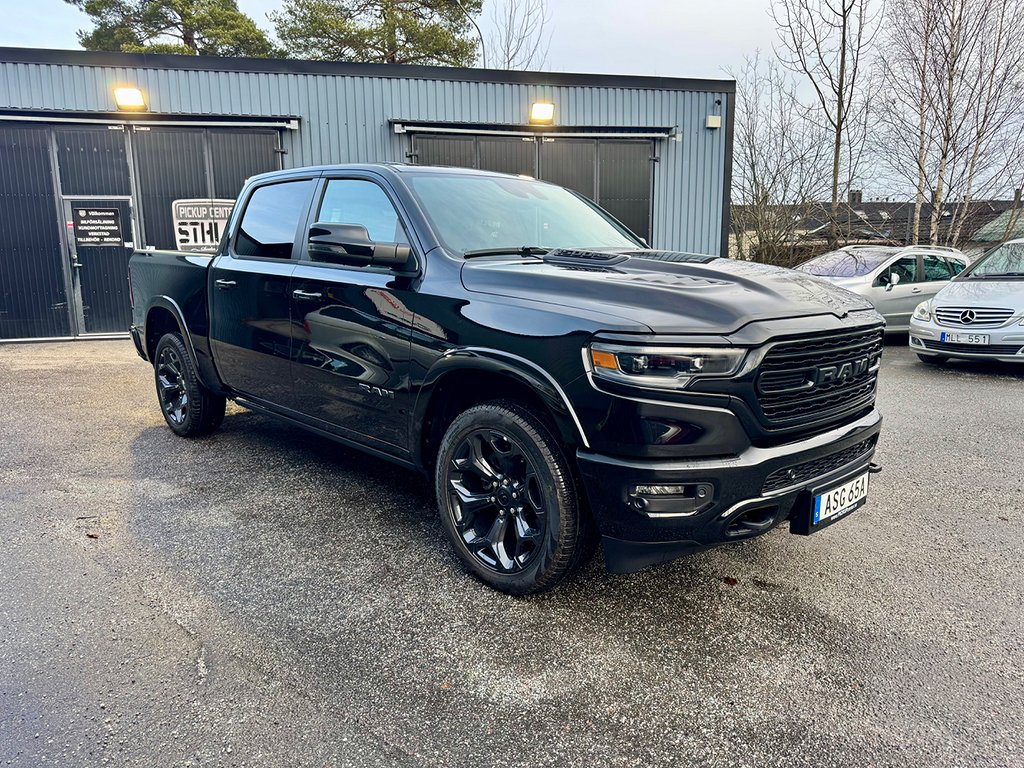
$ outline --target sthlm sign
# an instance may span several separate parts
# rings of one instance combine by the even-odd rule
[[[172,217],[177,249],[181,251],[211,253],[216,251],[226,224],[234,205],[234,201],[225,199],[181,199],[172,202]]]

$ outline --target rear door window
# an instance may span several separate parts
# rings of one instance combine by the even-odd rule
[[[315,184],[313,179],[303,179],[258,187],[250,196],[241,220],[235,242],[234,251],[237,256],[280,259],[291,259],[300,223],[304,223]]]
[[[949,280],[952,276],[949,265],[944,258],[937,256],[924,256],[923,260],[925,279],[927,281],[944,281]]]

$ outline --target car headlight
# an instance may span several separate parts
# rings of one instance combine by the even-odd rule
[[[932,300],[928,300],[918,304],[913,313],[913,319],[924,321],[930,321],[932,314]]]
[[[724,347],[660,347],[616,345],[596,342],[589,345],[588,354],[591,370],[595,376],[620,383],[658,389],[684,389],[692,380],[703,377],[725,377],[733,375],[739,370],[747,353],[747,349]]]

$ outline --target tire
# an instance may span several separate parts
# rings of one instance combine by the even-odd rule
[[[197,437],[215,431],[223,421],[227,399],[209,391],[200,382],[182,337],[179,333],[167,333],[160,339],[154,352],[154,373],[158,400],[167,425],[181,437]]]
[[[470,407],[453,420],[440,445],[435,470],[435,487],[442,526],[467,569],[492,588],[517,596],[550,590],[581,566],[594,551],[595,535],[589,515],[582,509],[570,465],[556,438],[541,421],[520,404],[509,401],[494,401]]]
[[[939,355],[933,355],[917,354],[918,359],[925,364],[934,365],[940,365],[947,362],[949,358],[947,356]]]

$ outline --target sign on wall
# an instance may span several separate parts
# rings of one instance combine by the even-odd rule
[[[172,201],[172,216],[177,250],[190,252],[213,253],[217,248],[234,204],[234,200],[220,199],[184,199]]]
[[[73,223],[73,229],[76,248],[89,247],[125,247],[121,231],[120,212],[117,208],[79,208],[74,210]]]

